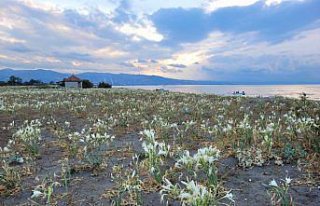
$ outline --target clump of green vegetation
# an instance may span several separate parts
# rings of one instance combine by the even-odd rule
[[[289,162],[300,159],[305,158],[307,156],[307,152],[303,149],[301,145],[299,145],[295,146],[289,143],[288,143],[284,146],[283,151],[283,156],[286,161]]]
[[[118,184],[118,188],[116,191],[116,196],[111,198],[113,198],[112,204],[116,206],[119,206],[125,204],[141,205],[143,204],[142,193],[142,185],[143,183],[140,178],[139,171],[139,165],[138,163],[139,159],[138,155],[133,158],[132,165],[133,163],[134,167],[132,170],[128,170],[120,166],[114,166],[112,169],[111,177],[113,181],[114,181]]]
[[[290,206],[293,205],[293,201],[292,198],[289,193],[289,189],[292,179],[291,179],[287,177],[284,181],[283,179],[281,184],[279,184],[275,181],[277,180],[273,180],[269,183],[269,187],[268,192],[270,194],[271,200],[272,205]]]
[[[38,120],[33,120],[31,121],[25,121],[23,126],[19,129],[13,134],[13,139],[14,139],[16,143],[21,143],[23,147],[24,146],[26,151],[33,156],[39,156],[40,151],[39,149],[39,145],[42,139],[41,136],[41,131],[40,126],[41,128],[41,122]]]
[[[187,169],[188,172],[186,174],[181,172],[179,179],[183,178],[185,175],[185,180],[179,180],[179,183],[174,184],[166,178],[164,178],[161,192],[163,201],[166,196],[168,202],[171,199],[180,199],[183,205],[191,205],[195,206],[210,205],[218,205],[225,201],[234,202],[233,196],[231,192],[224,190],[221,183],[218,178],[217,173],[217,167],[214,165],[220,156],[220,152],[217,148],[209,147],[205,147],[200,149],[192,156],[190,155],[189,151],[185,151],[175,163],[175,167],[182,169]],[[196,181],[203,172],[206,176],[204,179],[206,183],[204,184],[200,183]],[[190,178],[188,174],[194,174]]]
[[[258,166],[262,166],[265,162],[265,158],[263,157],[263,153],[261,149],[252,147],[251,148],[242,150],[240,149],[239,148],[236,152],[236,156],[239,162],[239,166],[244,167]]]
[[[227,200],[231,202],[234,202],[232,193],[228,192],[223,196],[219,197],[217,193],[217,191],[215,191],[211,188],[204,186],[199,183],[194,181],[194,180],[184,182],[183,180],[180,185],[184,185],[182,189],[178,184],[173,185],[168,179],[165,179],[165,185],[162,186],[163,189],[161,191],[163,200],[165,196],[170,197],[179,198],[181,201],[182,205],[202,206],[207,205],[218,205],[222,203],[222,200]]]
[[[167,157],[169,154],[170,149],[170,145],[165,144],[167,143],[161,142],[161,143],[155,140],[156,136],[155,137],[155,132],[152,130],[145,130],[141,133],[145,136],[146,140],[142,143],[142,146],[144,150],[147,157],[147,165],[149,169],[150,174],[151,174],[155,177],[156,181],[160,183],[162,180],[163,173],[162,173],[160,168],[160,164],[163,164],[163,158]]]
[[[40,199],[38,198],[44,199],[46,200],[46,204],[49,205],[55,204],[52,199],[54,194],[54,190],[55,188],[60,186],[61,185],[57,180],[56,182],[55,177],[51,178],[52,177],[45,177],[40,184],[36,186],[37,187],[33,190],[31,191],[33,192],[31,198],[34,199]]]
[[[5,163],[0,171],[0,186],[3,186],[5,190],[4,191],[0,191],[0,195],[9,195],[11,191],[12,191],[19,188],[21,179],[20,176],[19,172],[14,168]]]

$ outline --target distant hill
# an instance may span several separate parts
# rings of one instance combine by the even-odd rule
[[[123,74],[101,73],[87,72],[89,73],[82,73],[75,75],[82,79],[87,79],[95,83],[98,83],[103,81],[111,83],[115,86],[134,85],[203,85],[224,84],[220,82],[206,81],[182,80],[162,77],[158,76]],[[61,73],[49,70],[40,69],[34,70],[20,70],[6,69],[2,69],[0,72],[0,81],[7,81],[11,75],[13,75],[22,78],[23,81],[28,81],[31,79],[41,80],[42,81],[48,83],[52,81],[56,82],[61,80],[71,75],[72,74],[66,73]]]
[[[22,78],[23,81],[28,81],[31,79],[41,80],[42,81],[48,83],[51,81],[57,82],[55,81],[60,81],[64,78],[68,76],[68,74],[65,74],[49,70],[40,69],[36,70],[19,70],[7,69],[3,69],[1,70],[0,71],[0,81],[6,81],[10,78],[9,77],[13,75],[18,77]]]

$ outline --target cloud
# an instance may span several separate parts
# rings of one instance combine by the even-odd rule
[[[122,57],[128,55],[128,53],[117,48],[112,48],[114,47],[106,46],[108,47],[104,47],[97,50],[93,52],[93,55],[98,57],[101,58],[117,58]]]
[[[169,64],[168,66],[172,67],[181,68],[186,68],[187,66],[183,64]]]
[[[164,35],[167,45],[180,43],[181,42],[195,42],[205,38],[207,34],[210,30],[207,23],[207,16],[202,9],[188,9],[188,10],[180,8],[176,8],[172,9],[162,9],[153,14],[152,14],[151,18],[159,32]]]
[[[0,36],[0,41],[12,44],[19,43],[25,43],[25,40],[19,39],[12,37],[4,35]]]
[[[259,1],[249,6],[235,7],[226,7],[207,13],[200,8],[190,9],[175,8],[171,9],[162,9],[153,14],[151,18],[159,31],[165,36],[165,40],[170,44],[178,43],[194,42],[199,41],[207,37],[212,31],[218,31],[235,34],[249,32],[257,32],[261,40],[278,41],[292,37],[296,31],[303,28],[307,25],[312,23],[320,18],[320,1],[313,0],[304,2],[300,1],[286,1],[276,6],[266,6],[265,2]]]
[[[320,77],[312,76],[319,72],[320,72],[320,35],[319,37],[320,28],[303,31],[299,33],[291,39],[276,44],[265,42],[255,43],[257,42],[250,43],[246,42],[246,34],[236,37],[230,36],[223,40],[234,46],[226,47],[222,50],[219,48],[210,51],[204,42],[199,43],[198,47],[207,52],[206,59],[202,62],[201,66],[197,65],[199,71],[205,71],[207,76],[216,79],[231,81],[235,81],[237,77],[239,82],[262,81],[272,81],[277,79],[280,81],[282,76],[286,76],[288,81],[301,80],[307,81],[309,76],[311,81],[312,80],[320,81]]]
[[[26,53],[34,51],[28,48],[28,47],[23,44],[17,43],[9,45],[8,45],[4,48],[10,51],[21,53]]]
[[[236,7],[246,7],[258,3],[256,2],[260,2],[262,3],[266,6],[271,6],[278,5],[285,2],[302,2],[307,0],[231,0],[233,1],[227,0],[204,0],[202,4],[202,7],[206,12],[210,13],[216,10],[223,9],[221,8]]]
[[[253,0],[234,1],[210,0],[199,1],[193,0],[162,1],[156,0],[151,2],[136,0],[111,1],[100,4],[90,1],[71,1],[31,0],[24,1],[16,0],[1,0],[0,5],[0,58],[2,67],[22,68],[26,69],[41,68],[52,69],[58,71],[70,71],[74,72],[91,71],[158,75],[176,78],[195,79],[236,80],[237,75],[244,80],[258,80],[261,75],[270,79],[290,73],[289,78],[297,78],[306,79],[319,72],[320,64],[319,60],[320,6],[318,0],[269,0],[265,1]],[[89,6],[88,2],[93,2],[93,6]]]
[[[251,6],[234,8],[224,8],[212,13],[210,16],[210,22],[212,22],[212,26],[222,32],[234,33],[257,32],[261,40],[276,41],[281,41],[294,35],[296,31],[302,29],[307,25],[311,24],[320,18],[320,1],[307,1],[303,3],[297,1],[291,2],[285,2],[276,6],[265,7],[263,2],[259,2]],[[304,15],[302,17],[296,14]]]
[[[307,0],[265,0],[265,4],[268,6],[272,6],[281,4],[282,3],[291,1],[292,2],[302,2]]]
[[[0,45],[2,56],[15,56],[15,64],[9,61],[1,63],[10,66],[14,66],[20,68],[37,68],[37,67],[58,69],[63,68],[71,68],[97,70],[110,67],[112,65],[116,65],[118,59],[123,57],[127,54],[125,50],[119,48],[127,41],[122,34],[116,31],[115,26],[111,19],[112,17],[95,10],[89,15],[83,15],[73,10],[52,10],[40,5],[35,6],[26,1],[6,1],[1,3],[0,12],[0,19],[11,20],[0,24]],[[121,68],[113,66],[110,71],[123,71]],[[107,63],[109,66],[103,66]],[[52,61],[53,57],[56,61]]]
[[[230,1],[226,0],[205,0],[202,4],[203,9],[207,12],[209,13],[216,10],[223,8],[229,7],[233,7],[248,6],[253,4],[259,1],[260,0],[234,0]]]
[[[157,31],[152,22],[144,18],[138,20],[134,22],[128,22],[120,25],[116,27],[116,30],[128,36],[130,36],[133,41],[140,41],[143,39],[151,41],[159,42],[163,40],[163,36],[159,33]]]

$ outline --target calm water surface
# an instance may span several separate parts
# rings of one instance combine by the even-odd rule
[[[235,91],[244,91],[246,94],[246,96],[261,96],[265,97],[274,96],[283,96],[285,97],[298,98],[304,91],[310,99],[316,100],[320,100],[320,84],[318,85],[175,85],[153,86],[123,86],[124,88],[135,89],[143,89],[150,90],[159,89],[163,89],[176,92],[193,93],[202,93],[222,95],[227,95],[225,96],[231,95]]]

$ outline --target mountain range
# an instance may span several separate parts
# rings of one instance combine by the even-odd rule
[[[262,81],[252,82],[244,80],[240,76],[238,81],[216,81],[186,80],[169,78],[158,76],[152,75],[148,75],[120,74],[106,73],[88,72],[82,73],[77,74],[75,75],[81,79],[87,79],[96,84],[100,82],[106,82],[110,83],[115,86],[122,86],[155,85],[274,85],[307,84],[319,84],[319,81],[313,81],[309,80],[305,81],[301,80],[290,81],[284,80]],[[43,69],[27,70],[19,70],[7,68],[5,69],[0,69],[0,81],[8,81],[9,77],[13,75],[19,77],[24,81],[28,81],[31,79],[40,80],[45,83],[62,81],[64,78],[69,77],[72,73],[62,73],[50,70]]]
[[[115,86],[122,86],[129,85],[127,86],[142,85],[202,85],[223,84],[222,82],[204,81],[186,80],[174,79],[151,75],[143,75],[123,74],[103,73],[88,72],[84,73],[80,73],[75,75],[81,79],[87,79],[94,83],[98,83],[103,81],[110,83]],[[46,83],[53,82],[58,82],[71,75],[70,73],[62,73],[50,70],[39,69],[35,70],[20,70],[6,69],[2,69],[0,72],[0,81],[8,81],[9,77],[13,75],[20,78],[24,81],[28,81],[31,79],[40,80]]]

